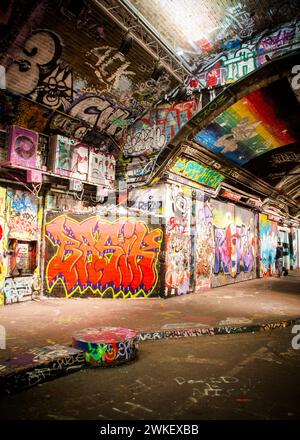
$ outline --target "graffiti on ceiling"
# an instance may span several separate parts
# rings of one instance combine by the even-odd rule
[[[242,44],[268,28],[273,28],[297,17],[300,13],[300,5],[298,0],[281,1],[277,0],[223,0],[219,1],[205,0],[158,0],[126,0],[125,3],[133,5],[139,14],[143,16],[159,35],[179,57],[193,69],[201,63],[206,56],[216,54],[228,49],[239,49]]]
[[[299,127],[300,106],[286,80],[281,80],[257,91],[251,93],[234,104],[228,109],[218,116],[204,129],[196,135],[196,140],[209,149],[215,152],[220,153],[227,158],[240,165],[244,165],[251,160],[269,151],[294,143],[299,134]]]
[[[280,182],[281,179],[292,173],[294,168],[300,165],[300,147],[299,143],[288,145],[268,152],[251,160],[246,166],[246,169],[267,181],[269,184],[275,185]]]

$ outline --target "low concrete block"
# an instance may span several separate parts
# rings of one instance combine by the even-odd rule
[[[133,360],[136,356],[138,351],[140,338],[139,333],[134,330],[124,328],[112,327],[100,327],[98,328],[88,328],[74,334],[72,338],[72,343],[73,347],[84,351],[86,362],[95,367],[101,367],[114,366]]]

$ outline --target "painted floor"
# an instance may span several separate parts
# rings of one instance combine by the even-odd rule
[[[70,375],[0,399],[0,420],[18,419],[77,420],[188,420],[221,419],[271,419],[300,420],[300,377],[299,372],[300,350],[293,349],[291,344],[293,335],[290,328],[262,333],[141,342],[139,357],[134,361],[119,367],[102,369],[87,369]]]
[[[88,327],[103,326],[114,326],[131,328],[141,331],[150,331],[213,327],[231,325],[244,325],[259,324],[270,321],[278,322],[293,318],[300,317],[300,271],[295,271],[283,278],[275,278],[259,279],[213,289],[206,292],[167,299],[104,299],[98,298],[80,299],[63,299],[45,298],[29,302],[3,306],[0,310],[0,324],[6,328],[6,350],[0,350],[0,359],[7,359],[25,351],[29,348],[53,344],[70,344],[72,332]]]

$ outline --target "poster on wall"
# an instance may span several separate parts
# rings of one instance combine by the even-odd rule
[[[87,180],[89,161],[89,152],[88,147],[73,140],[60,135],[51,136],[50,149],[50,166],[53,171],[54,172],[60,175],[76,179]]]

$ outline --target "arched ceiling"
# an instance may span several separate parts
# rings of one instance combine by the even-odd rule
[[[299,0],[219,0],[215,1],[209,0],[120,0],[119,2],[126,5],[141,15],[158,35],[190,69],[194,69],[200,65],[210,56],[231,48],[239,49],[241,44],[253,38],[259,33],[275,27],[296,17],[299,13]]]
[[[286,77],[249,94],[235,103],[217,117],[205,128],[196,135],[196,140],[209,149],[217,152],[236,163],[242,166],[261,155],[295,143],[300,137],[300,106]]]
[[[263,65],[254,73],[245,77],[226,88],[208,104],[198,111],[179,131],[171,141],[156,157],[154,171],[146,183],[154,182],[168,171],[189,179],[213,188],[216,181],[231,185],[235,191],[251,194],[265,206],[269,206],[295,218],[300,214],[299,196],[300,178],[298,163],[300,136],[300,109],[297,94],[299,74],[290,75],[299,59],[299,51]],[[283,161],[287,163],[285,170],[280,169],[280,174],[273,166]],[[197,163],[207,168],[203,170]]]

